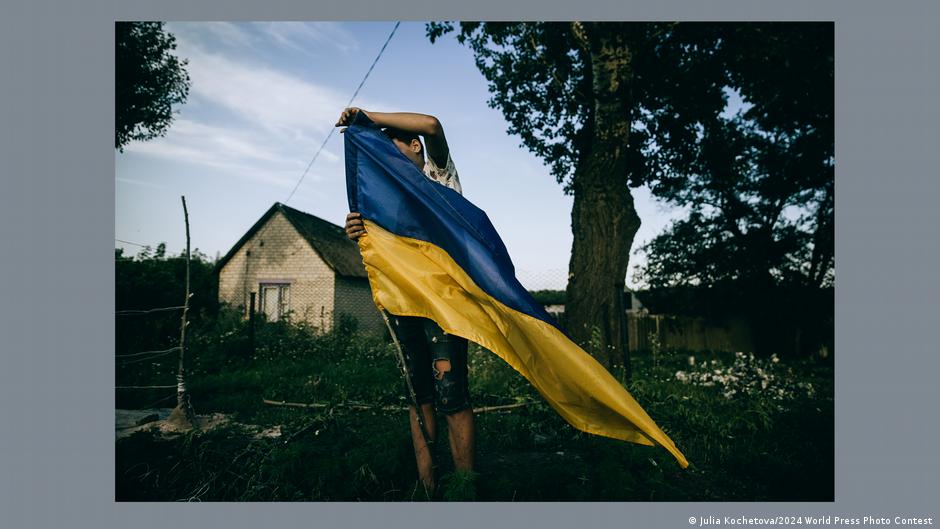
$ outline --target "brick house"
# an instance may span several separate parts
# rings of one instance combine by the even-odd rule
[[[251,292],[256,294],[255,310],[273,321],[289,315],[292,321],[304,320],[320,330],[328,331],[343,313],[354,318],[363,332],[380,333],[386,328],[373,302],[365,269],[356,243],[347,238],[342,227],[276,201],[215,266],[219,281],[219,301],[240,309],[248,316]]]

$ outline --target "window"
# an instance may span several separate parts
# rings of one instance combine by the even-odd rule
[[[260,298],[259,303],[260,311],[266,314],[268,321],[276,321],[282,318],[286,314],[290,307],[290,283],[273,283],[261,282],[259,285]]]

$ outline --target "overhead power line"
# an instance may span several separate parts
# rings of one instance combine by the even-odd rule
[[[121,242],[127,244],[133,245],[146,248],[147,247],[154,247],[151,245],[146,245],[142,244],[115,238],[115,241]]]

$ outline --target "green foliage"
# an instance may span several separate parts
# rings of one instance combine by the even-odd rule
[[[530,293],[537,302],[543,305],[564,304],[566,300],[566,291],[562,290],[537,290],[535,291],[530,291]]]
[[[165,250],[166,244],[161,242],[152,254],[149,246],[142,249],[136,257],[125,257],[122,249],[115,249],[115,310],[145,310],[161,307],[182,305],[184,300],[186,261],[184,252],[177,256],[167,256]],[[194,294],[190,300],[190,318],[197,314],[213,319],[219,307],[217,291],[218,278],[212,272],[213,262],[209,261],[206,255],[197,248],[190,254],[190,292]]]
[[[147,140],[164,135],[173,118],[173,106],[186,102],[191,81],[185,67],[189,60],[180,60],[169,51],[176,48],[175,36],[164,31],[162,22],[127,22],[117,21],[115,25],[115,148],[122,152],[127,143],[134,140]]]
[[[476,500],[476,481],[479,475],[477,472],[465,470],[456,470],[446,475],[442,478],[443,499],[449,501],[472,501]]]
[[[773,361],[725,353],[695,353],[692,365],[689,352],[660,349],[655,365],[649,355],[637,354],[628,390],[688,457],[690,467],[682,471],[667,451],[586,434],[569,426],[518,373],[489,351],[472,344],[470,352],[471,396],[475,407],[535,401],[509,412],[477,414],[476,477],[453,472],[447,441],[446,421],[441,415],[435,456],[445,501],[562,501],[566,500],[655,501],[831,501],[833,497],[833,385],[831,363],[812,360]],[[404,406],[405,392],[389,342],[360,336],[339,325],[332,332],[318,333],[304,325],[281,322],[258,322],[255,352],[246,345],[247,325],[223,307],[218,321],[193,330],[191,398],[198,413],[224,412],[241,423],[281,429],[281,438],[257,437],[235,424],[167,441],[141,432],[117,443],[118,500],[295,501],[420,501],[406,412],[352,408],[348,405]],[[727,387],[704,373],[723,378],[750,372],[757,384],[728,398]],[[325,407],[302,409],[263,405],[261,399],[324,403]],[[675,375],[692,371],[703,373],[694,380]],[[761,387],[759,369],[769,374],[767,387]]]
[[[161,243],[153,254],[148,246],[135,257],[125,257],[120,249],[115,249],[115,311],[142,310],[182,306],[184,302],[186,263],[184,256],[166,256],[165,243]],[[217,295],[218,279],[205,255],[196,249],[190,256],[190,296],[187,318],[191,323],[189,330],[190,341],[201,333],[219,336],[233,327],[238,316],[228,309],[221,313]],[[145,314],[116,314],[115,337],[116,355],[134,354],[147,351],[160,351],[179,345],[182,309],[176,309]],[[143,385],[145,381],[151,384],[162,385],[175,384],[178,355],[170,354],[151,358],[117,362],[116,375],[120,385]],[[118,395],[118,405],[132,405],[125,400],[131,395],[122,393]],[[144,392],[137,395],[139,399],[152,401],[158,396]]]
[[[833,27],[831,23],[740,23],[711,25],[721,40],[713,45],[713,67],[722,73],[711,78],[724,80],[728,93],[737,92],[746,105],[738,114],[707,113],[678,135],[659,113],[640,112],[638,125],[649,131],[648,143],[642,147],[646,163],[656,172],[651,187],[653,195],[674,206],[689,209],[689,216],[676,222],[641,249],[648,256],[645,268],[636,270],[634,279],[652,288],[681,284],[721,285],[736,282],[739,289],[757,299],[768,299],[766,288],[771,285],[816,288],[834,284],[834,110]],[[649,59],[669,65],[666,55],[653,56]],[[696,112],[693,102],[679,114]]]

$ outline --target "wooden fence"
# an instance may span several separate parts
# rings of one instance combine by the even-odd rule
[[[676,348],[693,351],[711,350],[732,351],[754,351],[754,344],[750,327],[740,318],[731,319],[719,326],[706,324],[704,318],[655,314],[639,311],[627,311],[628,350],[633,351],[647,351],[653,348],[654,340],[658,340],[660,346],[664,348]]]

